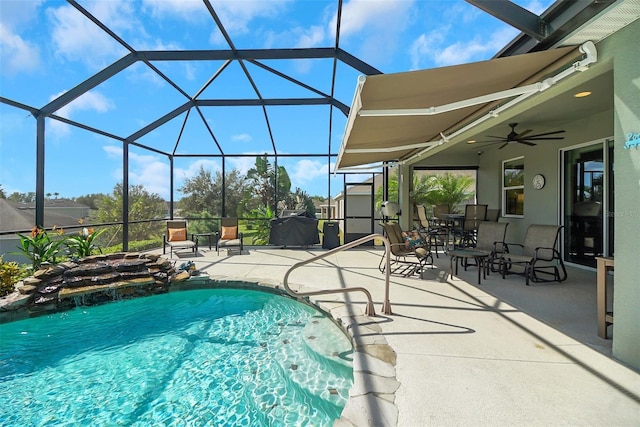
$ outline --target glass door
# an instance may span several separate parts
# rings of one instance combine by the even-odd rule
[[[612,142],[607,141],[601,143],[579,147],[563,151],[564,198],[563,203],[564,249],[564,261],[592,267],[596,266],[595,257],[612,254],[613,244],[612,234],[613,222],[613,215],[609,215],[609,206],[613,206],[613,172]],[[605,221],[606,217],[612,221]]]

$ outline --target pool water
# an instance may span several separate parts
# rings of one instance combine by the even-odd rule
[[[331,425],[340,415],[353,382],[351,345],[342,332],[328,319],[310,307],[288,298],[264,292],[233,289],[208,289],[177,292],[91,307],[82,307],[63,313],[0,325],[0,425],[103,425],[250,426]]]

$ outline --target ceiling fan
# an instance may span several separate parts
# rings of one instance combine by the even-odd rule
[[[537,144],[533,141],[556,140],[561,140],[565,137],[558,136],[554,137],[550,136],[566,132],[563,130],[559,130],[550,132],[528,135],[532,132],[531,128],[518,133],[514,130],[518,123],[510,123],[511,131],[507,136],[492,136],[490,135],[487,137],[495,139],[482,141],[477,141],[477,143],[502,143],[502,145],[498,148],[501,149],[510,144],[515,143],[524,144],[530,146],[534,146]]]

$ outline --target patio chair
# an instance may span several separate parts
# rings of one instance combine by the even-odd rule
[[[486,221],[488,221],[497,222],[499,219],[501,215],[501,209],[487,209],[486,216]]]
[[[510,273],[523,274],[526,279],[526,286],[531,282],[561,282],[567,279],[567,272],[560,254],[556,248],[562,225],[547,225],[533,224],[528,227],[523,244],[505,243],[505,251],[500,262],[500,267],[503,277]],[[523,272],[512,271],[512,266],[520,266],[524,268]],[[540,277],[541,274],[552,276],[552,279],[545,279]],[[520,251],[519,255],[513,251]]]
[[[219,257],[220,248],[226,248],[231,251],[237,250],[241,255],[243,248],[243,234],[239,231],[238,218],[232,217],[225,217],[220,219],[220,231],[216,233],[216,250]]]
[[[187,239],[187,220],[170,220],[166,222],[166,231],[163,237],[163,254],[166,254],[166,249],[168,245],[170,249],[170,258],[172,258],[174,247],[175,249],[182,248],[191,248],[193,252],[197,252],[197,246],[196,242]]]
[[[509,223],[502,223],[496,222],[484,221],[479,223],[475,249],[479,251],[485,251],[489,253],[488,257],[484,261],[486,270],[484,274],[488,274],[492,271],[495,272],[500,271],[500,261],[503,255],[505,248],[505,242],[506,230]],[[467,266],[467,258],[465,258],[465,271]]]
[[[465,207],[465,216],[463,221],[462,230],[453,230],[459,236],[459,246],[464,247],[476,247],[476,237],[478,228],[480,223],[486,220],[487,208],[487,204],[467,204]]]
[[[430,220],[427,217],[425,205],[416,205],[416,209],[418,217],[419,232],[426,236],[429,241],[429,246],[433,248],[437,258],[438,256],[438,246],[442,247],[444,252],[445,242],[448,236],[448,232],[446,227],[440,227],[432,224]]]
[[[390,274],[399,274],[405,277],[422,272],[425,266],[433,264],[433,259],[428,242],[428,240],[424,240],[415,247],[405,238],[405,234],[398,223],[382,222],[380,224],[390,242],[391,269]],[[385,255],[383,255],[378,266],[382,273],[386,267],[385,260]]]

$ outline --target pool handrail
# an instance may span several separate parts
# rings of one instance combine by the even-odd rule
[[[326,252],[315,256],[307,260],[300,261],[292,265],[285,274],[283,281],[284,288],[288,294],[295,298],[334,293],[346,293],[360,291],[366,294],[368,301],[365,311],[365,315],[370,316],[375,316],[375,309],[370,292],[365,287],[359,287],[301,292],[295,292],[289,287],[288,278],[291,272],[297,268],[324,258],[337,253],[376,239],[381,239],[385,246],[385,257],[386,261],[385,276],[385,297],[382,309],[383,314],[391,315],[392,313],[389,297],[390,259],[390,241],[383,234],[374,233],[337,247]]]

